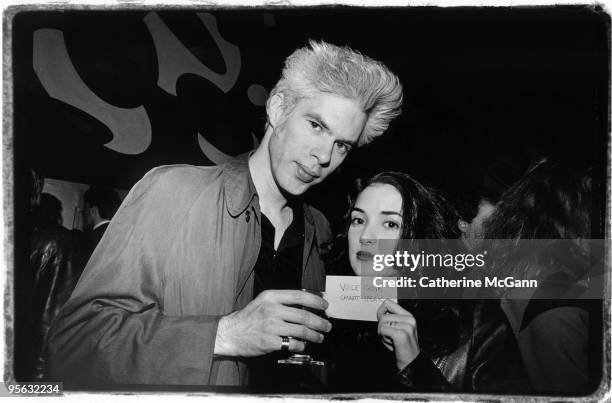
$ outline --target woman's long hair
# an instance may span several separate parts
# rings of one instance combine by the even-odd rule
[[[358,192],[351,201],[351,210],[356,201],[358,193],[369,186],[375,184],[387,184],[396,188],[402,197],[402,222],[401,239],[454,239],[459,238],[460,234],[457,224],[459,216],[454,207],[450,204],[442,193],[437,190],[423,185],[408,175],[400,172],[383,172],[373,177],[364,183],[359,183]],[[348,215],[350,219],[350,209]]]
[[[545,275],[548,269],[557,269],[563,264],[583,262],[587,254],[580,240],[592,238],[592,222],[594,217],[592,179],[592,168],[585,166],[578,166],[549,159],[544,159],[530,168],[524,176],[504,193],[493,216],[489,220],[486,227],[486,237],[491,244],[491,270],[497,274],[520,278],[533,273],[536,267],[541,275]],[[538,244],[538,248],[531,248],[537,253],[522,253],[528,242],[521,242],[529,239],[550,240]],[[575,268],[584,267],[584,264],[568,265]],[[554,242],[563,239],[577,242]],[[584,273],[574,273],[579,276]]]
[[[348,261],[347,256],[347,236],[350,223],[351,212],[360,193],[369,186],[377,184],[387,184],[393,186],[400,194],[402,198],[402,225],[400,238],[406,240],[435,239],[440,240],[457,239],[461,236],[457,224],[460,215],[442,193],[435,189],[423,185],[405,173],[390,171],[380,173],[367,180],[360,179],[356,180],[352,190],[348,197],[349,207],[343,218],[344,224],[344,230],[333,242],[323,245],[322,252],[323,259],[334,267],[333,271],[344,272],[343,274],[353,274],[346,265]]]
[[[350,213],[354,206],[360,192],[371,185],[384,184],[393,186],[402,196],[402,217],[401,240],[422,240],[427,239],[444,241],[459,239],[460,233],[457,225],[459,216],[456,210],[441,192],[423,185],[405,173],[395,172],[383,172],[365,181],[359,180],[349,198],[350,206],[345,216],[345,231],[327,249],[323,256],[326,261],[333,264],[342,261],[345,275],[351,273],[346,255],[347,243],[347,234],[350,223]],[[412,313],[417,321],[420,347],[434,358],[453,352],[464,339],[470,318],[468,306],[462,301],[448,299],[444,300],[426,299],[405,299],[400,301],[401,305]],[[455,241],[446,250],[456,252],[452,247],[459,243]]]

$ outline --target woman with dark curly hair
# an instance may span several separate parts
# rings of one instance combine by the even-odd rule
[[[506,326],[496,301],[474,301],[454,299],[439,289],[438,299],[412,298],[399,298],[399,304],[387,299],[378,310],[378,323],[372,324],[335,320],[331,336],[331,388],[344,391],[401,390],[439,391],[447,390],[470,391],[476,390],[503,391],[512,385],[516,388],[514,371],[516,367],[507,361],[505,366],[494,366],[493,359],[502,351],[508,351]],[[386,268],[381,271],[373,271],[373,256],[380,253],[381,247],[388,249],[385,254],[406,246],[398,240],[408,240],[410,249],[426,240],[434,240],[438,252],[459,253],[459,232],[457,226],[459,215],[442,194],[435,190],[424,186],[406,174],[395,172],[386,172],[375,176],[366,182],[358,184],[357,195],[351,202],[346,233],[339,237],[327,255],[328,262],[335,263],[335,274],[350,272],[359,275],[394,276],[402,275],[394,268]],[[350,269],[343,268],[342,262],[350,262]]]
[[[504,193],[496,211],[489,221],[486,236],[492,243],[490,271],[501,277],[512,277],[516,279],[536,279],[539,287],[532,289],[500,289],[501,306],[508,318],[516,338],[531,390],[538,393],[558,393],[581,394],[596,386],[598,362],[598,338],[601,333],[600,301],[582,298],[581,293],[598,285],[589,282],[597,244],[586,240],[600,238],[602,234],[595,223],[599,221],[598,209],[593,197],[599,194],[593,190],[592,170],[587,166],[543,160],[528,171],[525,176]]]

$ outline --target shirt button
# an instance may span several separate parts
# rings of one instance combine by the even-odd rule
[[[245,217],[247,224],[250,220],[250,211],[247,210],[246,213]]]

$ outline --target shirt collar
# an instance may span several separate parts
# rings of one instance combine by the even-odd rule
[[[232,217],[237,217],[245,211],[257,194],[255,186],[248,165],[248,160],[254,151],[249,151],[225,162],[225,170],[227,178],[225,182],[224,189],[228,211]],[[310,209],[304,206],[303,211],[306,222],[309,226],[314,226],[314,218]]]
[[[224,187],[225,196],[227,201],[227,209],[231,216],[236,217],[246,210],[253,198],[256,194],[256,190],[248,166],[248,160],[252,152],[249,152],[232,159],[225,163],[225,171],[226,179]]]
[[[99,222],[93,226],[93,230],[94,230],[101,226],[110,222],[110,220],[103,220]]]

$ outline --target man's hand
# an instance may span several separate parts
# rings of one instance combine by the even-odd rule
[[[302,340],[321,344],[324,338],[322,332],[329,332],[331,328],[331,323],[323,318],[306,310],[298,308],[302,306],[317,310],[325,310],[329,305],[323,298],[307,292],[296,290],[269,290],[261,293],[244,308],[221,318],[219,322],[215,343],[214,354],[226,356],[240,356],[245,357],[262,355],[281,349],[282,336],[290,336],[289,352],[300,352],[304,350],[305,344]]]
[[[401,370],[416,358],[420,352],[418,341],[417,328],[416,320],[411,313],[403,308],[398,304],[390,300],[385,300],[381,305],[377,311],[378,325],[378,332],[382,337],[382,341],[386,348],[394,352],[396,360],[396,367]]]

